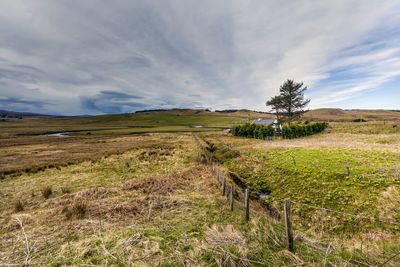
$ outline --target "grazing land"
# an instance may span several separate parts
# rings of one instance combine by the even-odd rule
[[[358,119],[362,119],[368,121],[382,121],[386,120],[391,121],[400,121],[400,111],[378,110],[346,110],[330,108],[322,108],[320,109],[312,110],[308,112],[304,115],[306,119],[313,120],[317,120],[344,121],[352,121]]]
[[[0,265],[41,265],[64,266],[68,265],[167,266],[199,265],[204,266],[368,266],[372,265],[399,266],[400,260],[397,254],[400,250],[400,183],[395,164],[400,165],[400,140],[395,121],[353,122],[333,122],[324,133],[300,139],[267,141],[233,136],[229,133],[220,130],[253,117],[246,113],[236,116],[186,110],[164,112],[146,112],[137,114],[108,115],[83,118],[30,117],[2,122],[0,146]],[[235,185],[238,196],[231,211],[211,166],[207,162],[193,135],[192,131],[206,147],[214,162],[220,166],[228,182]],[[294,251],[287,250],[283,214],[283,200],[288,198],[292,201],[292,217],[294,236]],[[251,189],[250,222],[245,220],[241,186]],[[72,136],[51,137],[36,135],[56,132],[73,132]]]
[[[105,115],[85,117],[60,117],[48,116],[16,118],[8,118],[0,120],[0,138],[4,138],[19,135],[34,135],[63,132],[71,132],[72,135],[105,134],[130,134],[152,132],[159,132],[206,131],[222,129],[236,124],[245,123],[248,119],[252,119],[260,117],[273,117],[272,115],[253,112],[244,110],[228,113],[224,113],[195,110],[177,110],[157,112],[144,112],[132,114],[127,114]],[[202,126],[196,128],[193,126]]]

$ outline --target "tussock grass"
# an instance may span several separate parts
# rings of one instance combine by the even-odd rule
[[[74,200],[70,209],[71,214],[74,216],[75,216],[80,219],[84,218],[85,215],[88,209],[88,203],[84,198],[80,197],[76,197]]]
[[[71,189],[70,188],[66,186],[62,186],[61,188],[61,192],[64,194],[68,194],[71,193]]]
[[[24,206],[23,201],[20,196],[18,196],[13,200],[13,204],[14,210],[15,212],[19,212],[24,210]]]
[[[288,252],[285,245],[285,232],[282,222],[269,218],[260,203],[251,201],[251,222],[245,222],[242,200],[235,202],[235,211],[231,212],[225,196],[221,196],[221,189],[210,167],[196,161],[200,152],[192,136],[188,134],[156,134],[141,137],[141,141],[153,146],[141,147],[93,161],[87,161],[63,167],[59,170],[55,168],[47,169],[40,173],[26,173],[0,181],[0,202],[4,208],[0,212],[0,259],[6,264],[24,264],[26,260],[26,244],[29,243],[29,265],[80,266],[84,265],[147,266],[291,266],[295,265],[314,266],[324,265],[340,266],[361,265],[356,262],[379,264],[388,259],[397,248],[394,235],[377,231],[351,237],[325,236],[316,229],[305,230],[295,223],[295,252]],[[52,197],[45,201],[41,195],[31,196],[24,200],[24,212],[15,214],[11,203],[16,191],[24,195],[40,191],[41,185],[51,183],[54,189]],[[396,190],[389,190],[381,196],[386,203],[396,200]],[[114,142],[136,142],[138,137],[121,137]],[[243,153],[246,157],[260,158],[252,151]],[[364,248],[367,237],[372,247]],[[70,189],[69,193],[62,192],[64,187]],[[395,267],[395,260],[387,265]],[[251,163],[249,169],[259,166]],[[232,160],[241,159],[242,154]],[[17,215],[21,223],[15,220]]]
[[[42,185],[41,192],[42,196],[46,199],[47,199],[51,196],[53,192],[52,190],[52,186],[48,185],[44,185],[43,187]]]

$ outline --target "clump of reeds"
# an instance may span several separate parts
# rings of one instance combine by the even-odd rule
[[[61,192],[64,194],[69,194],[71,191],[69,187],[61,187]]]
[[[85,199],[81,198],[75,198],[73,202],[70,210],[71,214],[80,219],[84,217],[87,211],[88,205],[87,201]]]
[[[48,199],[52,194],[52,187],[50,185],[46,185],[42,187],[41,190],[42,196],[46,199]]]
[[[13,202],[14,211],[17,212],[23,211],[24,209],[23,202],[21,198],[20,197],[16,197]]]

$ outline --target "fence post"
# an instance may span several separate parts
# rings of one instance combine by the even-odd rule
[[[395,162],[394,164],[396,172],[397,178],[399,181],[400,179],[400,175],[398,166]]]
[[[280,161],[278,152],[276,152],[276,154],[278,162]]]
[[[224,197],[226,190],[226,179],[224,176],[223,183],[223,190],[222,194]]]
[[[289,251],[293,252],[293,237],[292,232],[291,213],[291,204],[290,199],[285,199],[284,202],[284,210],[285,224],[286,232],[287,246]]]
[[[234,188],[233,184],[231,184],[230,189],[230,210],[233,211],[234,209],[234,196],[233,198],[234,192]]]
[[[317,158],[315,158],[316,166],[317,169],[319,167],[319,163]]]
[[[246,221],[249,221],[249,189],[246,189],[245,192],[245,217]]]
[[[350,174],[350,169],[348,163],[348,162],[346,159],[345,161],[347,172],[348,177]]]
[[[291,155],[293,162],[294,166],[296,166],[296,162],[294,157],[295,156]]]

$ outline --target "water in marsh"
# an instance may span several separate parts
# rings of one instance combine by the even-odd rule
[[[62,132],[58,133],[44,134],[38,135],[39,136],[45,136],[58,137],[62,137],[69,136],[69,133],[71,132]]]

